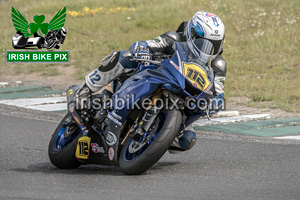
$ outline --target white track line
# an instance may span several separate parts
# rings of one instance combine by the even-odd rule
[[[212,125],[223,124],[241,122],[248,121],[258,119],[266,119],[270,118],[271,115],[269,114],[257,114],[255,115],[243,115],[230,117],[214,118],[210,119],[212,120],[205,119],[201,119],[194,122],[192,126],[194,127],[201,126]]]
[[[48,97],[44,98],[35,98],[23,99],[3,100],[0,101],[1,104],[10,105],[25,108],[34,110],[49,111],[57,111],[66,110],[67,108],[66,97]]]
[[[9,83],[7,82],[0,82],[0,87],[8,87],[9,85]]]
[[[40,105],[28,106],[24,108],[30,109],[44,111],[58,111],[67,110],[67,103],[58,103],[56,104],[46,104]]]
[[[273,138],[277,139],[287,139],[296,140],[300,140],[300,135],[295,135],[293,136],[288,136],[276,137]]]
[[[48,97],[44,98],[37,98],[21,99],[5,100],[1,100],[0,103],[8,105],[12,105],[20,107],[24,107],[28,106],[44,104],[48,103],[49,104],[53,104],[59,102],[66,102],[66,97]]]
[[[214,116],[219,117],[226,117],[239,116],[240,115],[239,111],[221,111],[215,114],[217,115]]]

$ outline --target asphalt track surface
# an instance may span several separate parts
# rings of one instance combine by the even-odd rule
[[[97,165],[84,166],[74,170],[60,170],[52,166],[48,158],[47,148],[51,135],[61,118],[61,114],[53,114],[49,115],[42,113],[0,107],[0,154],[1,158],[0,167],[0,199],[6,200],[19,199],[104,199],[128,199],[132,200],[151,199],[235,199],[239,200],[258,199],[300,199],[300,143],[291,141],[280,141],[272,139],[263,139],[255,137],[250,137],[209,133],[202,134],[198,132],[198,140],[196,146],[186,154],[172,155],[167,152],[160,161],[144,174],[139,176],[126,176],[116,167],[101,166]]]

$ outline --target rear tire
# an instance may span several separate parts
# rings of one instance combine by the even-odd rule
[[[75,156],[75,153],[78,139],[82,136],[81,135],[80,133],[71,141],[63,148],[59,151],[54,149],[54,144],[56,137],[59,133],[65,121],[69,116],[68,114],[67,114],[60,123],[54,132],[50,141],[48,149],[49,157],[52,164],[58,168],[63,169],[73,169],[77,168],[81,165],[80,163]],[[78,133],[74,133],[72,134],[76,134]]]
[[[144,152],[136,158],[132,160],[126,160],[126,154],[128,150],[129,143],[131,142],[130,136],[125,142],[122,150],[120,155],[119,164],[120,167],[123,172],[128,175],[138,175],[144,172],[154,165],[164,154],[167,151],[174,140],[179,130],[182,123],[182,115],[180,111],[175,109],[173,110],[165,110],[167,116],[163,125],[158,134],[154,140]]]

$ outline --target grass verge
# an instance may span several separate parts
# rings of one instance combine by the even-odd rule
[[[176,0],[167,0],[163,1],[157,0],[150,1],[146,0],[108,1],[77,0],[69,1],[42,1],[38,0],[24,1],[16,1],[1,2],[0,12],[1,22],[0,59],[2,64],[0,68],[1,77],[7,74],[40,72],[43,76],[54,76],[58,74],[53,65],[29,64],[19,65],[5,64],[5,50],[11,49],[11,38],[15,33],[10,14],[11,6],[17,8],[25,17],[29,23],[33,22],[32,16],[44,14],[46,18],[45,23],[49,21],[60,8],[67,6],[68,11],[66,26],[70,29],[62,49],[70,50],[71,60],[70,65],[74,66],[75,74],[78,79],[82,79],[84,75],[99,65],[102,58],[113,50],[127,49],[133,41],[149,39],[169,30],[176,30],[181,21],[188,20],[197,10],[205,10],[215,13],[223,20],[226,30],[226,38],[224,46],[224,56],[228,64],[228,70],[225,91],[226,97],[239,96],[247,96],[252,100],[248,105],[282,109],[297,112],[300,108],[300,92],[298,88],[300,71],[299,43],[300,18],[299,13],[300,5],[298,0],[288,0],[284,1],[274,0],[256,0],[250,1],[230,0],[224,1],[188,0],[184,1]]]

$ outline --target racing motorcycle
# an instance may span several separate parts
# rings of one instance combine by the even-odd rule
[[[54,133],[49,144],[49,156],[53,165],[62,169],[76,168],[81,165],[94,164],[117,166],[127,175],[138,175],[149,169],[161,158],[170,147],[175,138],[189,125],[201,116],[208,115],[208,104],[204,102],[210,102],[212,95],[211,90],[214,76],[212,69],[194,56],[185,43],[176,42],[173,48],[175,52],[172,57],[166,57],[162,55],[153,56],[153,60],[147,60],[130,58],[139,63],[139,67],[131,72],[120,76],[112,82],[112,93],[106,90],[99,94],[92,94],[89,102],[90,108],[83,111],[75,109],[69,109],[68,113],[59,124]],[[75,92],[78,86],[74,85],[67,90],[67,101],[69,106],[75,102]],[[149,100],[145,107],[136,108],[130,107],[134,104],[140,105],[145,99]],[[126,100],[121,102],[131,106],[120,106],[116,101],[117,97]],[[130,51],[125,51],[122,56],[131,57]],[[101,106],[96,107],[92,105],[99,101]],[[203,106],[195,106],[197,102]]]

